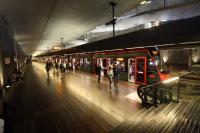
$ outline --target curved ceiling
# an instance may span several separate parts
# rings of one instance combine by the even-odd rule
[[[19,44],[23,49],[25,53],[30,54],[37,52],[38,54],[50,48],[61,41],[60,38],[64,38],[65,43],[94,28],[98,25],[100,25],[110,20],[112,16],[112,10],[109,4],[109,0],[13,0],[6,0],[4,1],[0,1],[0,11],[6,18],[9,24],[13,30],[15,38]],[[136,7],[142,0],[115,0],[118,4],[116,8],[116,16],[121,15],[130,10]]]

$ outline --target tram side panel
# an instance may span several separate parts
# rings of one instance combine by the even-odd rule
[[[118,64],[118,65],[120,72],[120,80],[146,85],[148,84],[152,84],[160,81],[161,79],[160,64],[161,64],[159,52],[157,49],[153,48],[149,49],[145,48],[140,48],[142,49],[132,49],[127,51],[125,50],[119,50],[107,52],[99,52],[87,54],[77,54],[71,55],[67,58],[73,63],[74,69],[89,73],[96,74],[96,68],[98,64],[101,66],[101,76],[107,76],[108,67],[110,66],[113,67],[113,64]]]

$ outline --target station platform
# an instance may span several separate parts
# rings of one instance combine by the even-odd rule
[[[28,64],[24,75],[25,81],[16,88],[12,90],[13,92],[8,101],[10,105],[14,107],[14,110],[10,113],[8,122],[6,132],[19,133],[45,133],[43,132],[52,133],[102,133],[107,132],[122,122],[131,117],[134,113],[142,108],[136,91],[137,86],[136,84],[120,81],[118,84],[118,88],[112,87],[112,90],[110,91],[107,78],[102,78],[100,83],[97,82],[97,76],[91,74],[80,72],[66,72],[64,76],[59,73],[55,73],[51,69],[49,76],[47,75],[44,64],[32,62],[32,64]]]

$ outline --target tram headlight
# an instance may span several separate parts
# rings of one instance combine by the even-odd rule
[[[149,65],[153,65],[153,62],[151,61],[150,60]]]

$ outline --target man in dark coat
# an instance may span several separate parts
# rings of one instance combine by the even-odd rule
[[[96,72],[98,76],[98,82],[100,82],[101,72],[101,68],[100,64],[98,64],[96,70]]]

